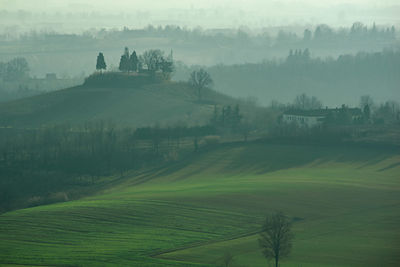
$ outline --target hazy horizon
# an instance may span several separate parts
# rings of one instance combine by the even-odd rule
[[[0,12],[8,12],[15,13],[15,17],[21,21],[6,18],[2,21],[3,27],[19,25],[19,31],[40,30],[47,29],[68,32],[78,32],[91,28],[120,28],[125,26],[133,28],[140,28],[149,24],[158,25],[174,24],[182,27],[227,28],[245,26],[251,28],[257,28],[294,25],[313,25],[325,23],[336,27],[349,26],[357,20],[366,24],[399,25],[400,21],[399,15],[400,5],[397,1],[390,0],[382,1],[341,0],[337,1],[317,1],[313,0],[297,1],[289,0],[279,1],[270,1],[252,0],[246,1],[208,0],[199,2],[191,0],[185,1],[170,0],[164,1],[137,1],[117,0],[112,2],[101,0],[97,1],[91,0],[82,2],[77,0],[59,1],[40,0],[36,1],[12,0],[0,0]],[[74,21],[68,21],[68,16],[74,16]],[[33,16],[23,14],[30,12]],[[82,27],[81,21],[86,21]]]

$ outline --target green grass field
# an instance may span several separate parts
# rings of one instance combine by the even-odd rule
[[[276,210],[282,210],[294,219],[294,244],[291,256],[282,262],[282,266],[396,266],[400,260],[400,153],[381,149],[346,147],[330,147],[277,145],[255,143],[251,144],[224,145],[201,153],[175,165],[147,172],[127,178],[95,195],[80,200],[14,211],[0,215],[0,264],[14,266],[22,265],[55,266],[221,266],[221,258],[227,250],[235,256],[232,266],[269,266],[258,249],[257,234],[266,213]]]

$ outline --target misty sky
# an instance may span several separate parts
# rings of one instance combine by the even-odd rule
[[[305,5],[317,7],[339,5],[343,4],[348,5],[354,5],[360,7],[380,7],[400,4],[398,0],[352,0],[281,0],[277,1],[259,0],[195,0],[153,0],[149,1],[139,0],[116,0],[112,1],[106,0],[64,0],[60,1],[50,0],[0,0],[1,7],[8,9],[29,9],[39,11],[53,11],[60,8],[68,9],[68,11],[74,11],[78,8],[87,8],[98,11],[116,11],[125,11],[126,8],[130,9],[179,8],[187,9],[188,8],[212,8],[224,6],[228,7],[238,8],[246,10],[257,9],[273,5],[278,6],[284,4],[295,6]]]
[[[72,0],[57,1],[53,0],[0,0],[0,10],[14,11],[23,10],[35,13],[58,14],[96,13],[100,15],[115,14],[132,14],[130,18],[121,18],[119,26],[142,27],[148,24],[162,25],[169,24],[175,24],[192,27],[199,26],[209,28],[246,26],[257,27],[297,24],[313,24],[326,23],[339,26],[347,26],[356,20],[369,24],[375,23],[400,25],[400,4],[398,0],[281,0],[203,0],[199,1],[189,0],[153,0],[149,1],[139,0],[88,0],[84,1]],[[115,22],[104,22],[98,27],[115,27],[119,24]],[[138,12],[144,12],[139,20],[133,21]],[[94,25],[88,22],[88,26],[93,27]]]

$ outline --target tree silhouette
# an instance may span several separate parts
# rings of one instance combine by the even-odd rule
[[[133,51],[132,55],[130,57],[130,64],[131,70],[136,72],[137,70],[138,72],[138,68],[139,60],[137,56],[136,51]]]
[[[303,110],[307,110],[318,109],[322,108],[322,102],[319,100],[314,96],[310,97],[303,93],[303,94],[296,96],[293,103],[293,107],[297,109]]]
[[[233,261],[233,255],[229,252],[225,252],[225,253],[222,259],[223,263],[225,267],[229,267]]]
[[[173,62],[172,57],[168,57],[167,59],[164,59],[162,56],[160,64],[160,68],[165,79],[169,79],[171,74],[174,70]]]
[[[21,57],[18,57],[11,60],[4,66],[4,70],[2,74],[3,75],[5,80],[10,80],[8,81],[17,80],[23,79],[27,77],[28,77],[28,73],[30,69],[28,63],[26,59]]]
[[[125,72],[129,71],[130,69],[129,50],[126,46],[125,49],[124,53],[121,57],[119,66],[119,70]]]
[[[363,109],[364,118],[368,121],[370,120],[370,108],[368,104],[366,104]]]
[[[145,66],[146,64],[147,69],[152,76],[154,76],[157,70],[159,70],[161,66],[161,63],[163,59],[163,53],[161,50],[157,49],[152,49],[144,52],[142,56],[144,63]]]
[[[275,267],[278,267],[279,261],[280,259],[289,255],[291,249],[293,236],[291,232],[291,224],[289,218],[285,216],[282,212],[277,212],[269,216],[267,216],[261,232],[259,240],[259,244],[265,257],[268,259],[275,259]]]
[[[190,76],[189,81],[189,82],[197,91],[198,97],[200,101],[202,97],[202,90],[206,87],[212,85],[213,81],[209,73],[203,69],[198,70],[200,71],[193,71]]]
[[[99,71],[105,70],[107,66],[106,65],[103,53],[100,52],[98,56],[97,57],[96,70],[101,70]]]

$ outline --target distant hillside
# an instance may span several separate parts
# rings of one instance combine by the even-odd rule
[[[184,122],[190,125],[204,123],[210,118],[215,104],[224,104],[233,103],[233,99],[208,89],[204,91],[204,101],[199,102],[194,91],[188,84],[164,81],[152,82],[142,80],[129,86],[125,83],[120,86],[112,86],[109,82],[108,86],[83,85],[19,100],[0,104],[0,126],[29,127],[66,123],[78,124],[93,120],[111,120],[117,124],[136,127],[158,124],[163,125]]]
[[[324,105],[335,107],[342,104],[354,106],[359,105],[360,95],[370,95],[376,103],[383,102],[390,100],[400,102],[399,86],[400,82],[400,51],[385,51],[377,53],[359,53],[355,55],[342,55],[335,59],[321,59],[310,57],[308,50],[303,51],[296,51],[288,56],[286,60],[282,62],[268,61],[256,64],[224,65],[211,66],[207,70],[213,78],[216,90],[223,93],[238,97],[256,96],[261,104],[270,104],[274,100],[284,103],[290,102],[299,94],[304,93],[315,96],[321,100]],[[179,66],[173,79],[180,80],[186,80],[192,69]]]

